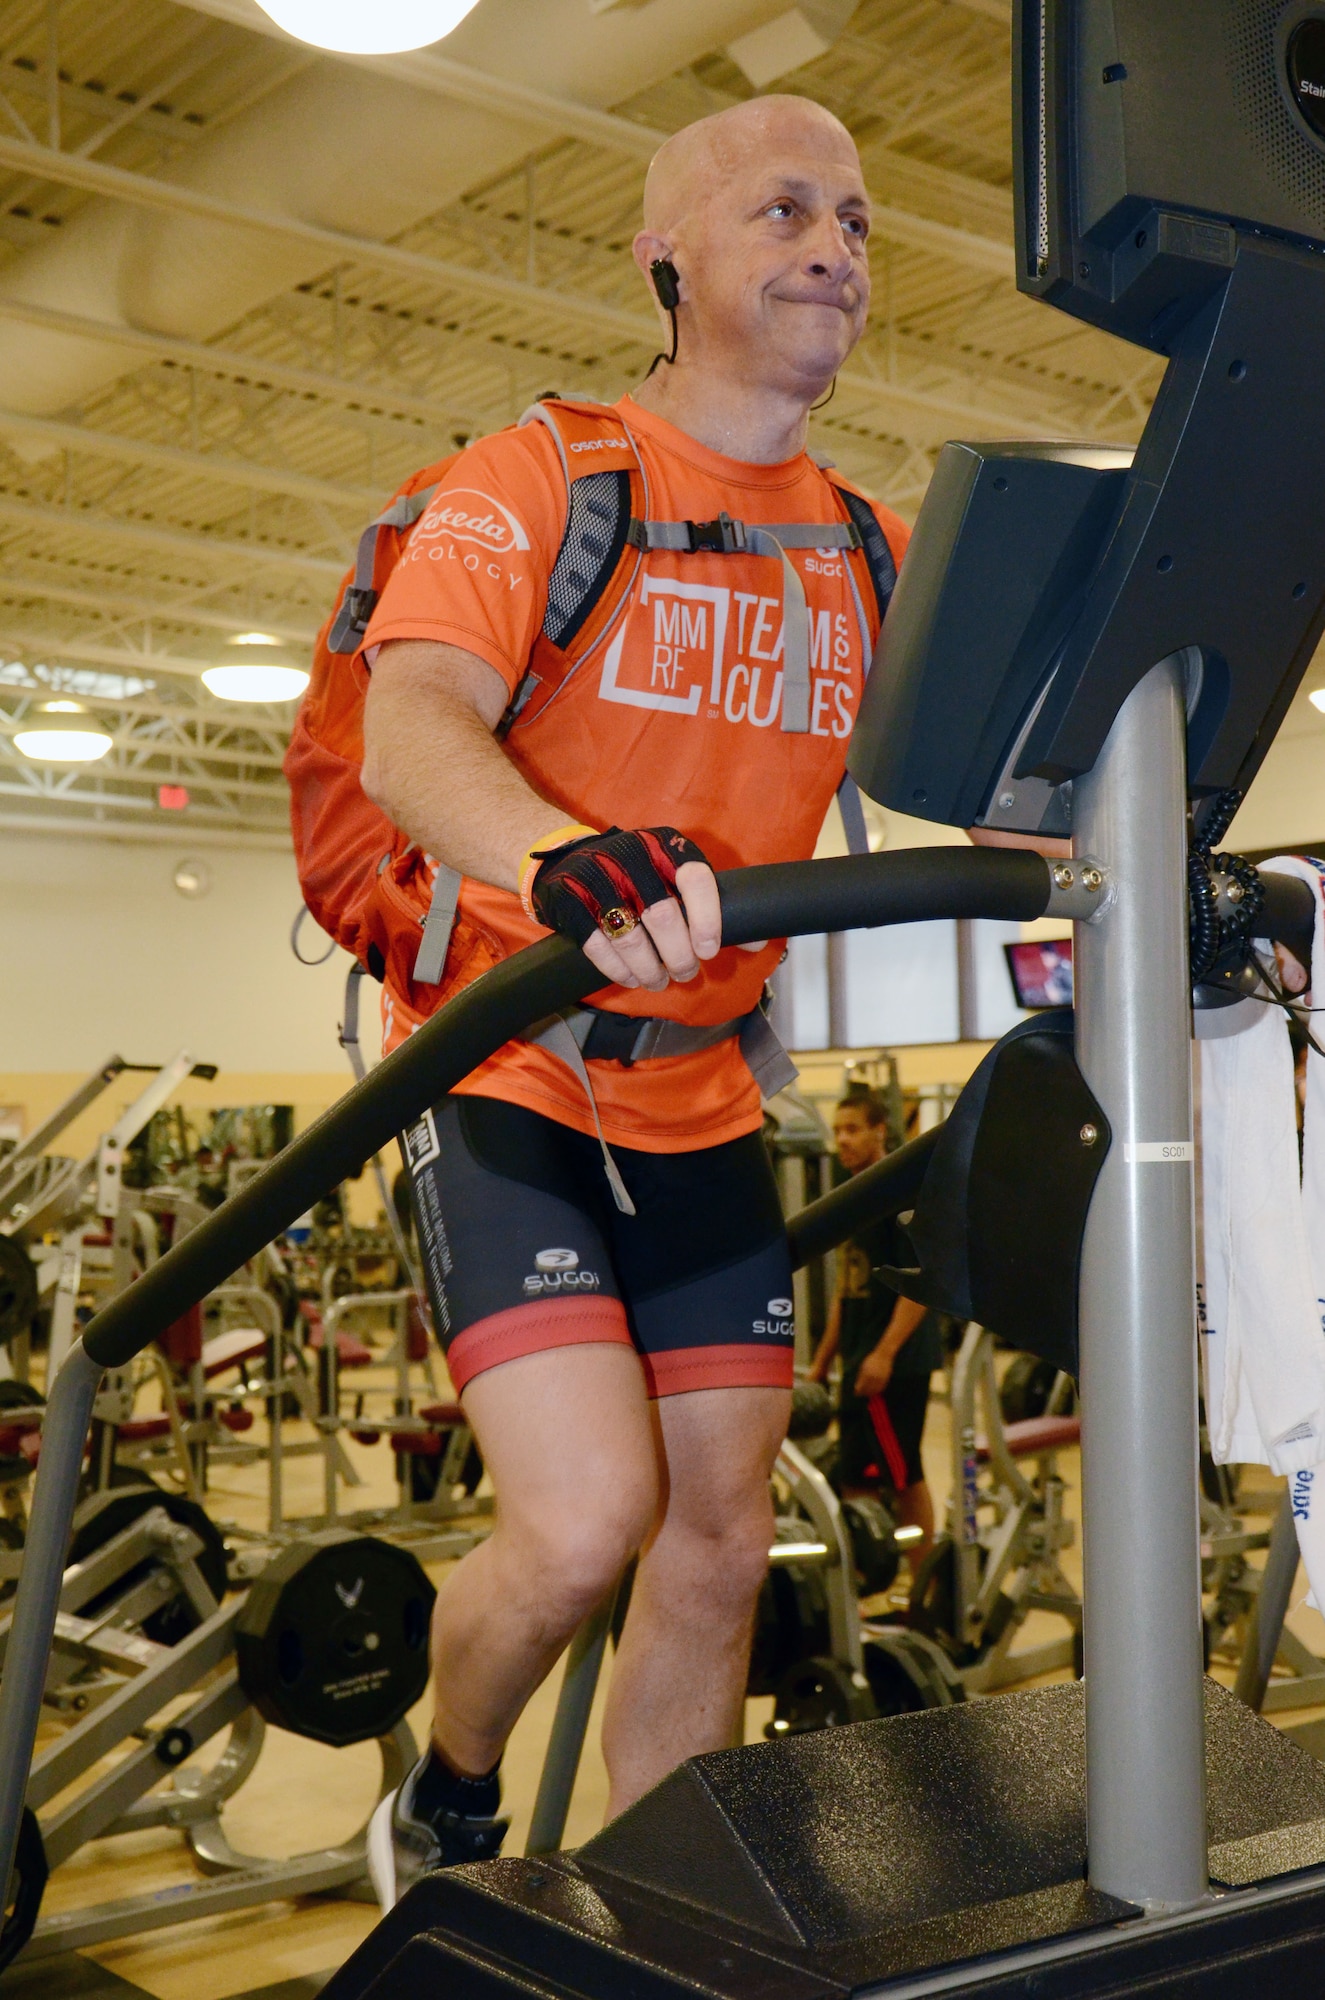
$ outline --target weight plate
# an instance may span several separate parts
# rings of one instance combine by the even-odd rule
[[[11,1377],[2,1377],[0,1381],[0,1412],[19,1409],[39,1409],[44,1406],[45,1397],[35,1385],[20,1382]]]
[[[925,1635],[902,1627],[878,1625],[863,1630],[865,1669],[878,1714],[885,1716],[950,1705],[965,1700],[965,1689],[950,1659],[940,1646]]]
[[[834,1411],[831,1396],[823,1383],[802,1379],[794,1384],[788,1430],[788,1436],[794,1440],[819,1437],[827,1430],[833,1419]]]
[[[29,1330],[38,1307],[38,1289],[35,1267],[22,1244],[7,1236],[0,1235],[0,1344],[6,1344]]]
[[[243,1692],[268,1722],[337,1747],[387,1734],[424,1692],[429,1673],[428,1633],[435,1592],[420,1564],[408,1551],[376,1539],[333,1528],[304,1538],[282,1551],[255,1579],[236,1626],[237,1663]]]
[[[776,1689],[774,1716],[765,1733],[772,1738],[874,1719],[879,1714],[868,1682],[855,1674],[843,1663],[829,1656],[816,1656],[798,1662],[784,1673]]]
[[[93,1494],[80,1505],[74,1515],[67,1563],[82,1562],[154,1507],[162,1507],[172,1521],[191,1529],[204,1545],[194,1560],[209,1590],[219,1603],[228,1588],[226,1547],[222,1534],[200,1506],[183,1495],[167,1492],[144,1478],[133,1485],[116,1486]],[[195,1629],[201,1620],[191,1603],[181,1592],[143,1620],[142,1634],[158,1644],[173,1645]],[[142,1580],[150,1564],[139,1564],[100,1598],[84,1607],[83,1615],[96,1615],[117,1596]]]
[[[896,1579],[900,1564],[900,1556],[895,1540],[896,1523],[886,1505],[875,1495],[857,1495],[842,1501],[842,1511],[851,1544],[860,1594],[867,1597],[889,1590]]]
[[[1013,1357],[1004,1373],[1000,1387],[1000,1404],[1003,1421],[1010,1424],[1036,1418],[1045,1414],[1059,1372],[1054,1364],[1027,1353],[1018,1353]]]

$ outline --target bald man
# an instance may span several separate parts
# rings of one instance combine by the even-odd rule
[[[413,1196],[438,1332],[496,1492],[495,1528],[442,1585],[433,1628],[435,1712],[430,1747],[374,1823],[371,1862],[384,1905],[419,1871],[495,1853],[500,1845],[498,1762],[515,1722],[578,1626],[638,1558],[607,1702],[603,1739],[614,1816],[689,1755],[740,1740],[753,1615],[772,1537],[769,1475],[786,1427],[792,1378],[791,1272],[752,1068],[763,987],[783,944],[724,950],[714,868],[808,857],[843,774],[846,743],[906,530],[806,455],[807,416],[859,339],[869,304],[869,204],[851,135],[809,100],[769,96],[697,123],[668,141],[650,166],[635,259],[660,309],[668,352],[611,410],[566,404],[471,448],[442,484],[390,580],[367,633],[364,787],[410,840],[464,876],[444,976],[435,990],[387,974],[388,1044],[496,960],[554,929],[574,938],[603,975],[605,988],[566,1022],[577,1046],[512,1042],[406,1135]],[[627,469],[637,503],[599,635],[582,650],[549,641],[550,584],[567,529],[566,469]]]

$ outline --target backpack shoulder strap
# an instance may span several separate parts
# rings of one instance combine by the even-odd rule
[[[871,503],[831,468],[824,467],[825,475],[833,486],[859,534],[874,593],[879,622],[885,617],[897,579],[897,569],[886,535]]]
[[[555,442],[567,487],[567,517],[562,542],[549,577],[543,635],[563,653],[571,647],[604,597],[625,552],[632,517],[643,494],[643,473],[634,443],[619,413],[605,405],[554,400],[536,403],[521,419],[521,424],[541,423]]]
[[[375,586],[381,542],[386,531],[400,531],[413,526],[426,509],[442,478],[454,463],[458,452],[412,476],[381,513],[364,528],[358,542],[352,577],[344,591],[328,633],[327,646],[331,654],[354,655],[361,645],[380,593]]]

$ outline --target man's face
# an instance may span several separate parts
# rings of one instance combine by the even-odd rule
[[[848,136],[824,121],[794,110],[773,116],[762,144],[737,143],[719,152],[711,187],[675,231],[675,253],[695,338],[716,357],[721,353],[786,394],[826,385],[846,359],[864,330],[870,295],[868,257],[869,203],[855,150]]]
[[[884,1125],[870,1125],[861,1109],[850,1106],[839,1108],[835,1113],[833,1123],[834,1142],[842,1167],[853,1174],[883,1157],[886,1150],[886,1133]]]

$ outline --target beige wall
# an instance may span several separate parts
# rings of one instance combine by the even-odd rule
[[[339,952],[322,968],[301,967],[291,955],[287,936],[300,896],[289,854],[207,847],[193,854],[185,837],[177,848],[46,835],[0,835],[0,931],[5,959],[0,991],[0,1102],[23,1104],[29,1130],[90,1070],[114,1052],[134,1061],[163,1062],[183,1047],[221,1071],[213,1085],[191,1080],[178,1094],[183,1101],[216,1106],[274,1101],[295,1103],[301,1125],[342,1092],[350,1075],[336,1038],[347,957]],[[71,1151],[87,1144],[136,1094],[145,1079],[120,1078],[60,1147]],[[184,899],[173,886],[174,869],[183,858],[200,859],[211,873],[211,890],[198,899]],[[364,1046],[374,1055],[378,1045],[377,988],[365,992]],[[302,947],[313,956],[327,942],[306,922]]]

